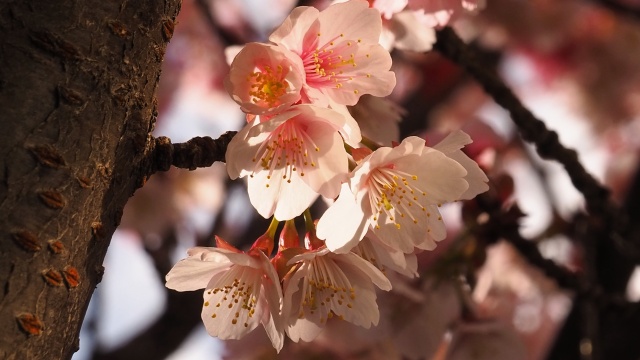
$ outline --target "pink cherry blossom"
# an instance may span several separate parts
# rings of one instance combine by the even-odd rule
[[[359,326],[367,328],[378,323],[379,315],[374,284],[379,288],[387,291],[391,289],[390,281],[369,262],[352,253],[334,254],[324,246],[319,249],[310,251],[293,257],[288,264],[298,264],[294,271],[290,272],[284,279],[284,296],[283,313],[287,334],[294,342],[303,341],[310,341],[316,338],[326,324],[327,320],[335,316]]]
[[[246,126],[233,138],[228,147],[226,155],[228,173],[232,179],[248,176],[248,189],[250,201],[259,213],[266,218],[274,215],[279,220],[289,220],[299,215],[312,204],[319,194],[331,198],[338,195],[341,182],[345,181],[348,173],[348,156],[345,150],[340,132],[346,137],[345,127],[349,126],[349,120],[333,110],[307,105],[297,105],[263,123],[259,116]]]
[[[231,96],[241,107],[242,111],[253,115],[274,114],[280,112],[300,100],[300,93],[304,79],[304,71],[302,63],[299,58],[285,48],[267,44],[255,43],[248,43],[238,53],[231,64],[229,73],[225,80],[225,87]]]
[[[267,257],[261,250],[253,249],[248,253],[243,253],[227,245],[226,248],[195,247],[188,250],[188,257],[179,261],[166,276],[166,286],[177,291],[190,291],[205,288],[202,319],[209,335],[224,339],[238,339],[252,331],[261,323],[264,327],[274,347],[278,351],[282,348],[284,339],[283,326],[281,322],[280,311],[282,292],[277,274]]]
[[[393,15],[401,11],[405,8],[409,1],[407,0],[370,0],[371,6],[372,7],[380,11],[380,12],[385,19],[391,19]]]
[[[432,27],[443,27],[454,21],[466,12],[475,12],[485,7],[486,1],[484,0],[409,0],[408,4],[408,8],[415,11],[421,11],[428,17],[427,24]]]
[[[341,252],[348,251],[359,243],[369,228],[383,243],[406,253],[412,252],[415,247],[430,250],[434,249],[437,241],[443,240],[447,233],[438,209],[441,204],[458,200],[463,195],[472,195],[483,186],[473,184],[474,191],[466,194],[470,186],[467,180],[468,173],[464,166],[442,152],[425,146],[424,140],[416,137],[408,137],[398,146],[394,148],[383,147],[378,149],[360,162],[350,175],[350,186],[343,186],[339,197],[320,219],[317,231],[318,237],[326,240],[327,247],[333,251]],[[447,145],[445,149],[450,150],[456,147]],[[472,177],[468,179],[476,182],[476,177]]]
[[[388,49],[395,47],[399,49],[423,52],[431,49],[436,39],[434,29],[446,26],[467,12],[473,12],[483,8],[485,4],[485,0],[372,0],[372,7],[379,10],[384,19],[380,43]]]
[[[369,8],[367,1],[351,0],[346,2],[332,5],[322,12],[312,7],[296,7],[283,24],[272,33],[269,40],[278,45],[284,47],[297,54],[303,63],[307,78],[303,87],[303,102],[312,102],[322,106],[329,106],[333,104],[346,105],[354,105],[363,94],[370,94],[376,96],[385,96],[390,94],[395,84],[395,74],[390,71],[391,63],[390,55],[378,42],[382,26],[379,12]]]
[[[432,49],[432,47],[436,40],[435,31],[431,15],[426,15],[423,11],[405,10],[394,14],[385,24],[382,33],[380,41],[383,46],[388,49],[396,48],[402,50],[406,50],[420,52],[424,52]]]

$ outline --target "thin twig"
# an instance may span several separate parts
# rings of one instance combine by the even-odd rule
[[[578,159],[577,153],[573,150],[565,148],[559,141],[557,133],[548,129],[543,122],[535,117],[520,101],[511,90],[492,69],[488,67],[476,55],[457,35],[452,29],[447,27],[437,32],[437,42],[434,46],[439,52],[466,70],[482,85],[485,90],[497,103],[510,112],[512,119],[517,126],[524,140],[535,144],[537,151],[541,157],[558,161],[565,167],[575,187],[585,196],[589,212],[598,213],[604,212],[608,207],[608,199],[609,191],[599,184],[597,180],[586,171]]]

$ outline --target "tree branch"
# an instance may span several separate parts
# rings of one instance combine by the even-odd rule
[[[487,244],[491,244],[503,239],[507,241],[516,248],[521,255],[532,265],[537,267],[548,277],[554,280],[562,288],[573,291],[579,294],[597,295],[601,294],[601,291],[588,284],[576,274],[548,259],[543,257],[535,243],[524,238],[519,232],[518,216],[513,213],[520,213],[513,208],[509,211],[503,211],[499,200],[490,194],[485,193],[478,196],[475,200],[480,208],[489,215],[489,221],[479,226],[477,233]]]
[[[536,145],[536,151],[544,159],[556,160],[563,165],[576,189],[581,192],[584,197],[589,214],[593,217],[592,223],[609,229],[609,237],[603,240],[611,240],[628,255],[637,257],[636,251],[628,251],[634,248],[625,236],[628,232],[628,217],[611,202],[609,196],[609,190],[600,184],[592,175],[588,173],[579,160],[576,152],[563,146],[559,141],[557,133],[548,129],[544,123],[533,115],[531,111],[526,108],[492,68],[486,65],[471,48],[464,43],[450,27],[437,31],[437,42],[433,47],[443,55],[469,72],[493,99],[497,103],[509,112],[523,139]]]
[[[600,214],[610,208],[608,199],[609,191],[598,183],[584,168],[578,159],[577,153],[573,150],[565,148],[559,141],[557,133],[548,129],[543,122],[535,117],[521,102],[493,70],[485,65],[483,61],[462,41],[452,29],[447,27],[437,32],[437,41],[434,47],[443,55],[469,72],[483,87],[488,94],[492,96],[495,101],[509,112],[514,122],[517,126],[524,140],[535,144],[537,152],[542,158],[556,160],[564,166],[574,185],[585,197],[589,211],[594,214]]]
[[[194,170],[199,167],[209,167],[216,161],[225,161],[225,153],[230,141],[236,133],[235,131],[230,131],[223,134],[215,140],[210,137],[195,137],[184,143],[179,143],[173,144],[168,137],[159,137],[155,139],[155,145],[151,155],[152,164],[149,176],[158,171],[168,171],[172,165],[179,168]]]

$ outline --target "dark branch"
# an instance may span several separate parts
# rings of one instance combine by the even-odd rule
[[[457,35],[451,28],[445,28],[437,32],[437,42],[434,46],[439,52],[466,70],[482,85],[485,90],[497,103],[510,112],[512,119],[517,126],[524,140],[535,144],[538,153],[542,158],[555,160],[561,163],[567,171],[574,185],[585,197],[589,212],[593,214],[601,214],[610,208],[608,199],[609,191],[587,172],[579,161],[576,151],[564,147],[559,141],[557,133],[548,129],[543,122],[535,117],[520,101],[495,72],[482,61]]]
[[[446,57],[463,68],[472,75],[495,101],[509,112],[523,139],[536,145],[536,151],[544,159],[556,160],[563,165],[576,189],[581,192],[584,197],[587,209],[592,218],[592,224],[599,226],[597,230],[607,235],[601,237],[600,242],[613,242],[625,254],[631,258],[639,258],[637,248],[628,240],[629,228],[628,217],[609,199],[609,190],[600,184],[581,164],[575,151],[564,147],[559,141],[557,133],[548,129],[544,123],[533,115],[520,101],[492,68],[485,65],[484,61],[478,57],[476,52],[464,43],[451,28],[445,28],[437,32],[437,42],[433,47]]]
[[[155,146],[152,155],[152,159],[151,174],[160,171],[168,171],[172,165],[179,168],[194,170],[199,167],[210,167],[215,161],[225,161],[225,155],[228,144],[236,133],[235,131],[230,131],[225,133],[215,140],[210,137],[195,137],[184,143],[179,143],[173,144],[169,138],[165,137],[159,137],[155,139]]]
[[[601,292],[596,290],[584,281],[580,276],[557,264],[553,261],[542,256],[535,242],[530,241],[522,237],[519,231],[519,226],[518,222],[520,211],[513,208],[509,211],[502,210],[502,206],[499,200],[490,194],[486,193],[480,195],[474,200],[480,209],[489,215],[489,221],[481,225],[477,229],[477,235],[489,245],[503,239],[507,241],[516,248],[521,255],[532,265],[537,267],[548,277],[556,281],[559,287],[573,291],[579,294],[589,294],[593,295]]]

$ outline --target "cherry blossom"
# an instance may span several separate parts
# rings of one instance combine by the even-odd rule
[[[427,17],[427,24],[432,27],[443,27],[454,21],[466,12],[474,12],[484,8],[486,4],[486,0],[408,0],[408,8],[415,11],[422,11]]]
[[[231,64],[229,73],[225,80],[225,88],[232,97],[241,107],[242,111],[253,115],[275,114],[282,111],[300,100],[300,93],[304,79],[304,70],[301,60],[285,48],[267,44],[255,43],[247,43],[237,54]]]
[[[390,94],[395,85],[395,74],[390,71],[391,63],[390,55],[378,42],[382,26],[379,12],[369,8],[367,1],[351,0],[347,2],[332,5],[323,11],[310,7],[297,7],[269,37],[270,41],[289,50],[298,55],[304,66],[306,78],[303,88],[303,102],[311,102],[321,106],[354,105],[363,94],[370,94],[376,96],[385,96]]]
[[[325,213],[320,219],[317,232],[319,237],[326,240],[326,245],[331,251],[342,252],[349,251],[362,239],[369,228],[387,245],[407,253],[413,252],[414,247],[430,250],[435,248],[436,242],[445,238],[446,230],[438,209],[441,204],[458,200],[464,195],[469,196],[475,191],[482,191],[485,187],[474,182],[482,182],[486,179],[470,175],[464,166],[442,152],[425,146],[424,140],[416,137],[408,137],[396,148],[381,147],[363,159],[350,175],[350,186],[343,185],[339,198]],[[443,148],[453,152],[455,139],[450,144],[444,143]],[[474,183],[470,187],[469,181]],[[469,188],[474,189],[468,193]]]
[[[343,131],[349,122],[344,116],[332,110],[308,105],[297,105],[263,123],[259,116],[241,130],[230,142],[226,155],[228,173],[232,179],[248,176],[248,190],[251,203],[261,215],[267,218],[273,215],[279,220],[289,220],[301,214],[320,194],[330,198],[338,195],[341,182],[345,181],[348,171],[348,158],[339,131]]]
[[[423,52],[431,49],[436,39],[435,34],[435,29],[445,26],[459,18],[464,13],[477,11],[485,6],[485,0],[371,0],[371,6],[379,11],[384,19],[380,42],[385,48],[390,49],[394,47],[399,49]]]
[[[298,264],[296,268],[284,278],[284,297],[283,312],[287,334],[294,342],[303,341],[310,341],[316,338],[330,318],[336,317],[366,328],[377,324],[380,316],[376,301],[376,294],[374,284],[379,288],[387,291],[391,289],[390,281],[369,262],[352,253],[334,254],[323,246],[318,249],[309,251],[293,257],[288,264]]]
[[[261,322],[275,349],[279,351],[283,345],[284,337],[280,309],[282,298],[282,292],[277,274],[263,250],[257,247],[252,248],[248,253],[243,253],[216,237],[218,248],[197,247],[187,250],[188,257],[179,261],[166,276],[166,287],[179,291],[190,291],[204,288],[204,302],[202,310],[202,319],[208,333],[221,339],[239,339],[256,328]]]
[[[411,294],[410,284],[399,280],[399,274],[410,278],[418,276],[416,249],[432,250],[447,234],[438,208],[444,203],[469,199],[488,189],[486,174],[461,149],[472,141],[465,132],[456,131],[432,147],[426,147],[424,139],[410,136],[397,145],[402,109],[379,97],[390,95],[396,82],[390,55],[380,43],[383,25],[390,30],[396,47],[421,51],[428,50],[435,39],[434,28],[443,26],[461,11],[482,0],[369,0],[351,0],[331,5],[322,12],[312,7],[297,7],[269,37],[270,43],[250,43],[227,52],[233,59],[223,85],[247,117],[247,124],[229,143],[225,157],[230,178],[246,178],[250,202],[261,216],[272,219],[269,229],[244,253],[216,236],[217,248],[195,247],[167,273],[166,287],[179,291],[204,289],[202,319],[209,334],[224,339],[241,339],[261,324],[276,351],[282,350],[285,333],[295,342],[315,340],[332,317],[366,329],[380,322],[376,288],[389,291],[393,284],[397,294]],[[316,223],[309,208],[319,196],[336,200]],[[303,248],[294,221],[304,212],[306,232]],[[279,221],[285,221],[276,255],[270,260]],[[449,326],[449,316],[439,323],[437,336]],[[431,352],[431,343],[414,351],[420,355]],[[404,335],[422,327],[410,323],[405,332],[393,330]],[[388,335],[386,347],[393,349],[395,341]],[[376,143],[393,146],[380,148]]]
[[[415,11],[409,9],[396,12],[383,23],[383,29],[379,40],[380,44],[388,50],[395,48],[402,50],[406,50],[420,52],[431,50],[436,38],[433,17],[420,10]],[[382,12],[383,16],[390,13],[389,11]]]

